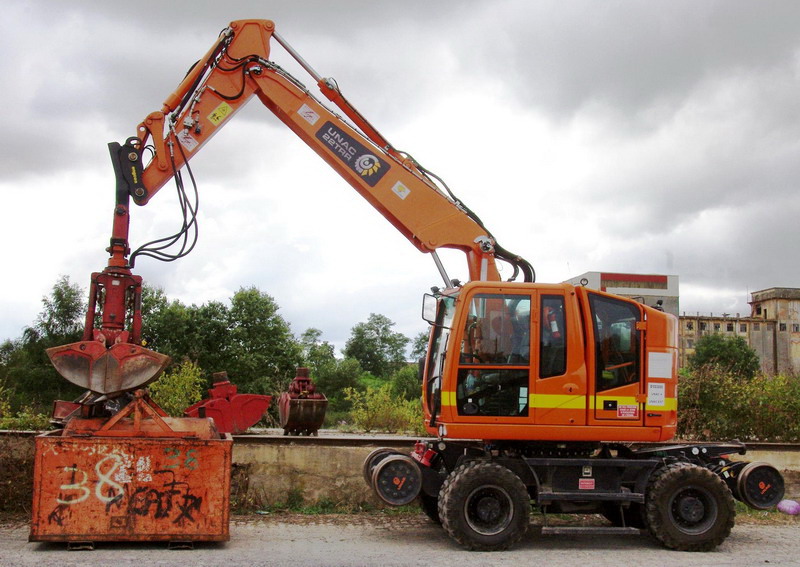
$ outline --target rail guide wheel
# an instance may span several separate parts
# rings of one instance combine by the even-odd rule
[[[395,506],[407,505],[414,501],[420,493],[422,485],[422,474],[418,465],[411,457],[399,454],[387,456],[374,466],[371,485],[379,498],[388,504]]]

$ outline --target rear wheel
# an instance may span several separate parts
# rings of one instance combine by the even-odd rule
[[[733,496],[724,481],[708,469],[687,463],[673,463],[655,472],[650,480],[646,502],[646,516],[651,533],[668,548],[685,551],[709,551],[721,544],[730,533],[735,521],[735,512]]]
[[[440,494],[438,510],[442,525],[452,538],[467,549],[481,551],[504,550],[521,539],[528,529],[530,510],[530,498],[525,486],[518,476],[508,469],[498,464],[486,461],[473,461],[457,467],[444,482]]]

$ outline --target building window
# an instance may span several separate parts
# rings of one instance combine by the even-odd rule
[[[800,324],[793,324],[792,327],[792,332],[796,333],[800,332]]]
[[[762,314],[762,309],[760,305],[756,305],[755,308],[755,313],[758,317],[759,316]]]
[[[714,331],[716,332],[720,331],[720,323],[714,323]]]
[[[700,322],[699,326],[701,331],[705,331],[706,329],[706,323],[704,322]]]
[[[739,331],[742,333],[746,333],[747,331],[747,325],[745,324],[740,324],[740,326]]]
[[[693,322],[690,321],[686,323],[686,329],[692,331],[694,327]]]
[[[726,331],[729,332],[734,332],[734,324],[729,322],[726,326]]]
[[[779,323],[779,331],[784,332],[787,330],[787,326],[786,323]]]
[[[688,339],[686,343],[686,347],[689,349],[693,349],[694,347],[694,342],[692,339]]]
[[[760,331],[760,323],[754,323],[753,326],[753,330],[756,331]]]

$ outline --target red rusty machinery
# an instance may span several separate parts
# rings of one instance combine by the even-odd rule
[[[218,430],[223,433],[242,434],[259,421],[267,410],[272,400],[272,396],[255,394],[239,394],[237,386],[229,381],[226,372],[213,373],[214,385],[208,391],[209,397],[191,406],[184,411],[184,415],[188,417],[208,417],[213,418]]]
[[[284,430],[284,435],[317,435],[318,431],[323,424],[328,403],[327,399],[323,394],[318,392],[309,375],[309,369],[304,367],[297,368],[297,374],[286,392],[281,395],[278,402],[279,410],[280,425]]]
[[[71,546],[87,547],[98,541],[168,541],[172,542],[225,541],[229,540],[229,499],[232,439],[230,435],[219,433],[210,419],[171,418],[151,400],[145,390],[136,390],[132,396],[133,400],[112,417],[72,417],[63,430],[51,431],[36,438],[33,501],[30,541],[66,542]]]

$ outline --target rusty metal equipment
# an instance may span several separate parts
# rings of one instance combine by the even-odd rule
[[[184,411],[185,417],[209,417],[213,419],[218,431],[224,433],[241,434],[254,425],[261,419],[271,403],[272,396],[255,394],[239,394],[237,386],[229,381],[226,372],[213,373],[214,382],[213,387],[208,390],[209,397],[191,406]]]
[[[278,404],[279,410],[280,425],[284,431],[284,435],[317,435],[320,428],[324,422],[328,401],[323,394],[318,392],[309,375],[309,368],[299,367],[295,378],[290,385],[288,391],[281,394]]]
[[[144,390],[136,390],[132,402],[111,418],[72,418],[63,430],[49,432],[36,438],[32,520],[29,541],[66,542],[70,545],[92,546],[95,541],[167,541],[172,542],[225,541],[229,539],[229,498],[232,439],[230,435],[218,433],[211,419],[170,418],[149,398]]]

